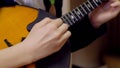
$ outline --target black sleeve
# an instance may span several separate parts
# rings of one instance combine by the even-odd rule
[[[96,29],[92,26],[89,20],[88,16],[85,17],[85,18],[80,21],[79,21],[74,25],[69,28],[70,32],[71,30],[72,36],[70,38],[71,47],[71,51],[73,52],[78,50],[88,45],[102,35],[107,31],[107,25],[105,24],[103,24],[100,28]]]
[[[0,0],[0,7],[9,6],[13,6],[17,4],[14,0]]]

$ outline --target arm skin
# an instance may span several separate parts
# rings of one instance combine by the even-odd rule
[[[0,68],[14,68],[29,64],[36,61],[48,56],[49,55],[50,55],[60,50],[66,41],[67,41],[71,34],[68,30],[68,26],[67,24],[63,24],[62,20],[60,19],[56,19],[54,20],[47,18],[43,20],[35,25],[27,37],[23,42],[16,44],[16,46],[12,46],[12,47],[1,50],[0,51]]]

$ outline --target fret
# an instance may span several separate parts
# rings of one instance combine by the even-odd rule
[[[75,10],[74,8],[71,12],[73,13],[76,19],[77,22],[79,20],[78,13],[77,15]]]
[[[95,2],[97,1],[98,3],[98,0],[93,0],[94,4],[97,6],[99,5]]]
[[[83,3],[89,12],[91,11],[86,4],[87,3]]]
[[[71,18],[75,20],[75,21],[79,21],[78,20],[73,12],[71,10],[70,14]]]
[[[100,0],[94,0],[97,2],[98,6],[103,3],[102,2],[101,0]]]
[[[77,14],[80,18],[79,18],[80,20],[82,16],[80,12],[76,7],[75,10]]]
[[[67,25],[69,22],[69,25],[72,25],[72,23],[68,17],[69,16],[65,15],[64,16],[68,21]]]
[[[80,15],[84,16],[81,11],[80,11],[78,7],[76,9],[79,11],[77,13]]]
[[[84,17],[83,12],[82,14],[81,10],[79,10],[78,6],[77,9],[82,16]]]
[[[85,9],[84,9],[82,5],[80,5],[80,6],[85,13],[86,15],[87,13]]]
[[[80,11],[78,7],[76,9],[78,10],[80,14],[84,17],[83,13]]]
[[[101,4],[102,4],[103,1],[101,0],[88,0],[81,5],[77,7],[70,12],[62,16],[61,18],[63,21],[64,22],[69,25],[73,25],[75,23],[79,20],[81,20],[84,16],[85,18],[85,14],[86,15],[90,12]],[[107,0],[103,0],[105,1]]]
[[[88,0],[87,1],[90,5],[92,8],[93,10],[94,8],[90,1]]]
[[[97,3],[100,1],[98,0],[92,0],[95,1]]]
[[[99,4],[100,6],[99,2],[96,2],[96,0],[91,0],[90,2],[94,8],[98,7]]]
[[[73,10],[73,11],[76,15],[77,15],[78,19],[82,19],[81,18],[78,13],[79,12],[74,9]]]
[[[89,7],[87,8],[91,8],[90,4],[89,4],[87,0],[86,5]]]
[[[69,25],[67,21],[64,17],[63,15],[61,18],[63,22],[68,24]]]
[[[91,10],[89,11],[93,10],[93,8],[89,3],[87,0],[86,3],[85,2],[86,6]]]
[[[82,13],[84,17],[86,15],[85,11],[81,8],[81,5],[78,7],[81,12],[81,15]]]
[[[71,15],[69,13],[67,14],[69,18],[70,18],[73,23],[75,23],[74,18],[71,19]]]

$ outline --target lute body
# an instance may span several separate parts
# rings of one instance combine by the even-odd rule
[[[6,48],[16,44],[20,42],[27,36],[28,32],[27,28],[28,24],[32,23],[37,17],[38,15],[38,10],[29,8],[30,7],[20,6],[14,6],[10,7],[6,7],[0,8],[0,45],[1,43],[0,49]]]

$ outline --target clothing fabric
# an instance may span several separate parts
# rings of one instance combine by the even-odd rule
[[[68,29],[70,30],[72,34],[70,38],[71,50],[71,52],[74,52],[80,49],[85,47],[101,36],[106,33],[107,29],[107,25],[105,24],[101,25],[100,28],[96,29],[93,27],[88,17],[87,15],[85,18],[84,18],[80,21],[79,21]]]
[[[13,5],[18,4],[13,0],[0,0],[0,7],[7,6],[15,6]]]
[[[45,10],[45,9],[44,5],[43,0],[13,0],[16,2],[20,5],[25,5],[31,7],[38,8],[36,9],[41,9]]]

